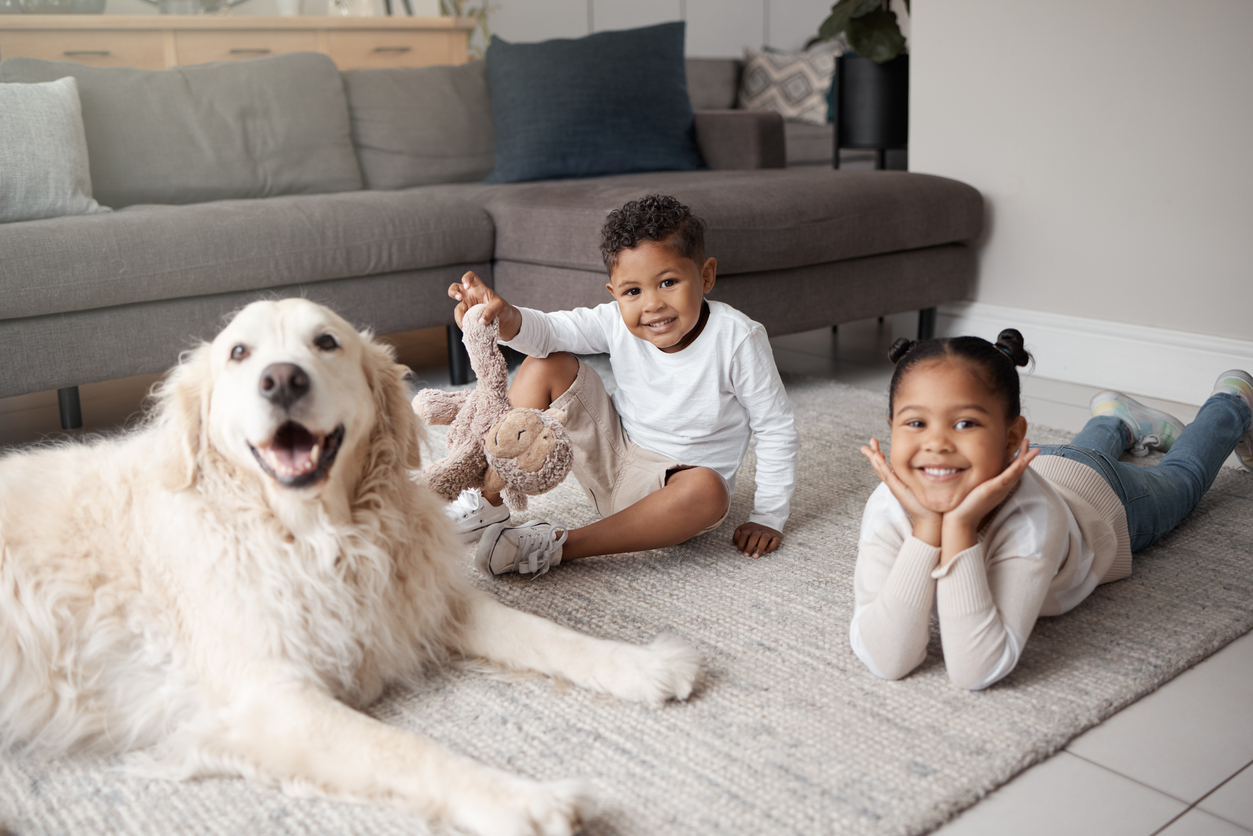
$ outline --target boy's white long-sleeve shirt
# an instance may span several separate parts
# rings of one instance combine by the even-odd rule
[[[517,336],[504,344],[530,356],[541,357],[560,351],[582,354],[608,353],[617,386],[612,398],[628,438],[641,447],[691,465],[706,466],[720,473],[734,491],[735,476],[749,446],[750,434],[756,436],[756,493],[750,521],[781,531],[786,520],[794,487],[799,442],[792,409],[784,391],[763,326],[726,304],[708,300],[710,314],[704,329],[694,342],[679,352],[666,353],[629,332],[615,302],[589,308],[546,313],[520,307],[522,326]]]

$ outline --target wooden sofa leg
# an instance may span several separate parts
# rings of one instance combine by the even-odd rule
[[[919,310],[918,331],[918,340],[932,339],[935,335],[935,331],[937,314],[937,307],[930,307]]]
[[[60,415],[61,428],[67,431],[80,429],[82,425],[82,417],[78,386],[72,386],[58,389],[58,400]]]
[[[471,369],[468,353],[462,340],[462,330],[453,323],[446,326],[448,346],[450,382],[453,385],[462,385],[470,382]]]

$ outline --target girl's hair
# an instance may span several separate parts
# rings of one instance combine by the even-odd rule
[[[1033,359],[1023,346],[1023,337],[1019,331],[1013,328],[1002,330],[993,344],[979,337],[965,336],[950,338],[937,338],[919,341],[900,338],[889,348],[888,356],[896,365],[889,389],[889,421],[894,414],[894,400],[898,385],[912,367],[921,362],[936,359],[957,358],[967,362],[990,391],[1004,398],[1007,420],[1012,421],[1021,414],[1020,385],[1017,367],[1026,366]]]

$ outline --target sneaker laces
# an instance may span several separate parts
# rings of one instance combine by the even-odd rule
[[[445,506],[445,513],[454,521],[462,521],[477,513],[480,507],[481,493],[474,489],[466,489],[461,492],[457,499]]]
[[[522,566],[526,566],[532,575],[532,579],[547,572],[552,564],[552,559],[561,549],[568,536],[569,530],[563,524],[553,523],[547,532],[533,528],[529,529],[523,528],[517,529],[518,571],[522,571]],[[558,529],[562,532],[558,537],[553,535]],[[560,561],[559,555],[557,561],[558,565]]]
[[[1155,434],[1150,434],[1135,440],[1129,450],[1132,455],[1136,457],[1143,457],[1148,455],[1150,451],[1150,447],[1161,447],[1161,440],[1159,436]]]

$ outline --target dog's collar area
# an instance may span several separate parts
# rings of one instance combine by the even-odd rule
[[[259,447],[249,446],[264,472],[284,487],[299,488],[316,484],[325,478],[334,462],[346,431],[342,424],[330,433],[320,438],[296,421],[287,421],[278,428],[268,444]]]

